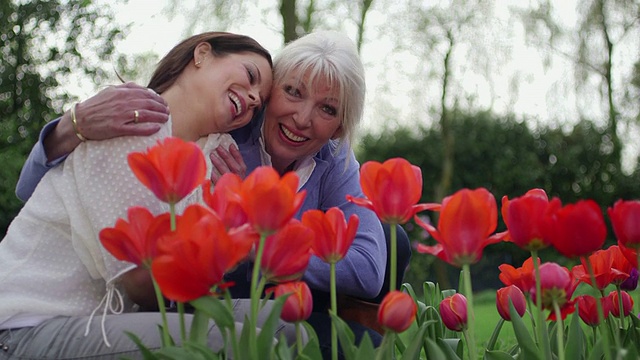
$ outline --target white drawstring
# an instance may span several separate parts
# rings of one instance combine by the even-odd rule
[[[107,348],[111,346],[107,338],[105,324],[106,316],[109,311],[112,314],[121,314],[124,309],[124,301],[122,296],[119,290],[112,284],[107,284],[107,292],[98,305],[92,312],[87,323],[84,336],[87,336],[89,332],[91,322],[95,314],[100,308],[104,302],[104,307],[102,316],[101,325],[103,340],[107,346]]]

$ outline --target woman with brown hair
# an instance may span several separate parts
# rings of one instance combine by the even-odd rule
[[[141,353],[124,331],[135,333],[150,350],[160,348],[158,328],[162,318],[158,312],[137,312],[136,301],[140,306],[155,295],[149,292],[131,291],[149,288],[150,276],[142,276],[134,264],[117,260],[102,247],[98,238],[99,231],[114,224],[117,218],[126,218],[127,209],[134,205],[145,207],[155,214],[168,211],[168,207],[137,181],[127,164],[127,153],[143,150],[170,136],[198,143],[204,149],[213,148],[230,139],[227,132],[247,124],[269,96],[272,85],[272,61],[269,52],[250,37],[223,32],[209,32],[188,38],[172,49],[161,61],[150,82],[147,96],[169,119],[150,136],[127,136],[98,142],[90,141],[92,132],[77,122],[77,115],[88,110],[83,103],[73,105],[57,124],[57,131],[72,131],[76,136],[57,138],[64,147],[76,148],[63,164],[47,172],[19,214],[14,220],[0,246],[0,359],[100,358],[141,357]],[[148,103],[133,99],[128,106],[133,106],[128,123],[134,127],[149,110]],[[209,330],[209,345],[215,349],[222,347],[222,338],[212,321]],[[174,339],[179,340],[178,314],[168,314],[169,327]],[[189,203],[198,201],[197,196],[188,196],[176,206],[183,209]],[[166,112],[165,103],[170,106],[170,116]],[[192,318],[187,314],[187,327]]]

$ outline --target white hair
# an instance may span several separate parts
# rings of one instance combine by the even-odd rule
[[[276,83],[288,77],[291,72],[298,71],[310,74],[309,82],[314,85],[319,76],[326,79],[330,87],[337,87],[339,105],[337,117],[341,120],[342,132],[339,139],[340,146],[351,146],[355,132],[363,116],[363,112],[366,90],[364,68],[354,42],[342,33],[334,31],[316,31],[299,38],[287,44],[274,58],[274,79]]]

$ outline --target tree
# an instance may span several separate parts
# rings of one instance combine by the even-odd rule
[[[28,2],[3,0],[0,4],[0,37],[2,41],[0,45],[0,111],[2,115],[0,122],[0,161],[3,165],[0,169],[0,233],[4,234],[9,223],[23,205],[15,196],[15,186],[21,168],[28,152],[37,139],[39,131],[43,124],[64,111],[62,106],[69,107],[71,98],[57,90],[61,85],[70,81],[70,75],[80,76],[79,70],[95,83],[101,83],[111,67],[104,67],[114,50],[114,42],[121,38],[121,30],[114,27],[113,16],[104,5],[82,0],[56,1],[37,0]]]
[[[612,144],[606,127],[597,127],[590,121],[583,121],[568,131],[547,126],[532,130],[526,124],[528,119],[517,119],[511,116],[500,117],[488,112],[466,113],[457,111],[452,118],[451,128],[455,138],[452,186],[448,196],[459,189],[485,187],[493,193],[500,209],[501,198],[506,194],[510,198],[522,195],[532,188],[542,188],[551,196],[557,196],[565,203],[573,203],[580,199],[592,199],[601,205],[603,213],[619,198],[632,199],[640,192],[640,170],[628,176],[617,170],[617,160],[611,153]],[[424,188],[422,202],[434,202],[433,194],[443,170],[443,165],[439,160],[443,152],[443,135],[436,126],[416,129],[405,127],[382,134],[366,134],[356,155],[361,161],[374,160],[381,161],[393,157],[403,157],[422,169]],[[530,255],[509,243],[499,243],[486,248],[482,260],[473,266],[474,282],[479,288],[498,286],[497,264],[507,262],[519,265]],[[444,274],[435,274],[438,262],[431,256],[414,253],[405,279],[418,289],[422,288],[421,282],[425,280],[438,281],[443,288],[455,285],[459,273],[447,265]],[[410,223],[405,227],[414,241],[430,242],[422,229]],[[437,220],[430,211],[418,215],[429,217],[433,223]],[[545,251],[540,254],[545,260],[554,255],[552,251]],[[504,224],[500,221],[498,231],[506,230]],[[610,230],[610,242],[613,237]]]
[[[613,155],[621,159],[622,144],[620,130],[620,120],[630,120],[637,112],[637,99],[629,98],[625,101],[625,94],[628,88],[626,83],[633,75],[633,65],[638,59],[638,50],[629,50],[640,46],[640,3],[636,0],[600,0],[578,1],[576,10],[577,24],[566,23],[565,18],[556,7],[556,3],[546,0],[540,0],[521,13],[530,38],[542,50],[569,60],[574,64],[575,81],[579,102],[577,108],[583,118],[598,118],[601,114],[585,113],[582,108],[593,110],[594,99],[599,95],[602,101],[603,116],[606,120],[607,130],[611,139]]]
[[[209,27],[214,23],[219,30],[228,30],[234,28],[234,24],[244,24],[250,17],[251,9],[260,9],[262,21],[266,25],[282,35],[283,44],[287,43],[318,28],[340,29],[343,25],[343,15],[351,19],[351,23],[356,29],[356,43],[359,49],[363,46],[366,16],[373,3],[373,0],[362,0],[345,2],[336,0],[327,0],[323,1],[309,0],[303,3],[296,0],[282,0],[274,1],[266,6],[264,1],[252,0],[240,0],[236,1],[216,0],[212,1],[202,0],[197,1],[193,4],[186,5],[182,2],[173,0],[167,10],[168,15],[187,12],[191,20],[191,26],[186,30],[189,34],[194,33],[197,26],[205,26]],[[272,13],[277,13],[281,23],[277,24],[266,23]],[[242,26],[236,26],[237,31],[242,31]]]

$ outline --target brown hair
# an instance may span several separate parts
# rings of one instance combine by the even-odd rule
[[[161,94],[175,82],[184,69],[194,57],[194,51],[198,43],[207,42],[211,45],[213,56],[223,56],[228,54],[246,52],[252,52],[262,56],[268,60],[270,66],[274,66],[269,52],[256,41],[250,37],[242,35],[224,32],[207,32],[201,34],[192,36],[184,40],[170,50],[168,54],[163,57],[155,70],[147,87]]]

